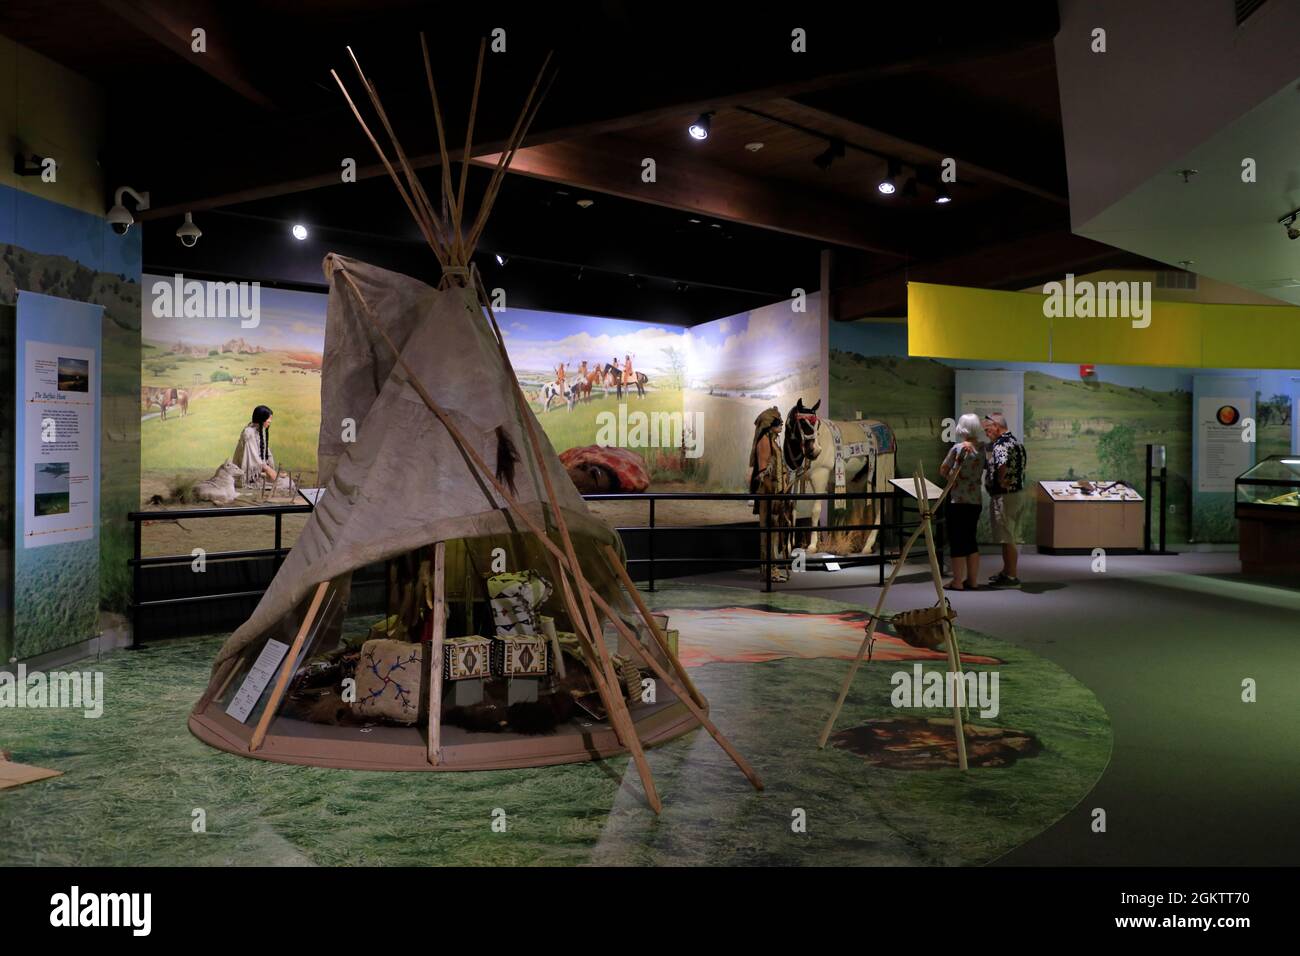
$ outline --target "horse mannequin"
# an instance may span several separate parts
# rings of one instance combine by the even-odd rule
[[[808,408],[800,397],[787,415],[783,446],[786,464],[794,476],[794,486],[797,493],[825,494],[840,491],[888,491],[888,479],[893,477],[896,445],[893,433],[887,424],[872,420],[832,421],[818,416],[820,400]],[[849,509],[849,524],[875,523],[879,511],[875,501],[857,500]],[[823,512],[829,517],[824,500],[812,501],[811,525],[821,526]],[[866,532],[866,539],[857,553],[865,553],[874,546],[877,530]],[[816,550],[820,533],[814,530],[806,547],[809,554]]]

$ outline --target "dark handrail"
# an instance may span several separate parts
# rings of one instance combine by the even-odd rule
[[[900,503],[892,521],[867,524],[799,525],[789,530],[802,534],[878,530],[876,553],[806,560],[814,567],[831,559],[843,567],[875,562],[880,568],[880,583],[884,584],[884,566],[890,555],[885,545],[885,532],[901,533],[916,526],[903,518],[910,496],[894,487],[886,491],[803,493],[798,494],[727,492],[663,492],[583,494],[585,501],[642,501],[649,505],[649,525],[619,527],[615,531],[646,533],[648,557],[628,559],[627,564],[648,565],[648,589],[656,590],[656,563],[662,561],[683,565],[700,563],[756,565],[764,570],[765,590],[771,591],[770,567],[787,565],[791,558],[747,557],[658,557],[655,547],[656,534],[667,532],[717,532],[770,535],[786,530],[770,526],[743,524],[719,525],[659,525],[654,505],[661,501],[830,501],[892,501]],[[214,561],[272,558],[276,569],[290,549],[282,546],[282,517],[287,514],[310,514],[315,506],[297,503],[165,510],[130,511],[126,517],[134,526],[134,555],[128,559],[134,582],[132,609],[222,599],[260,597],[264,589],[140,601],[142,568],[192,561],[192,554],[142,557],[142,526],[148,522],[216,518],[274,516],[274,547],[268,548],[206,553],[204,559]]]

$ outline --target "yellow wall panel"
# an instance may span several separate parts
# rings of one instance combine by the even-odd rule
[[[1045,297],[1037,293],[1007,292],[923,283],[909,283],[908,326],[908,355],[950,359],[1203,368],[1300,369],[1300,306],[1218,304],[1160,300],[1150,302],[1150,324],[1135,329],[1132,318],[1044,316]]]
[[[1269,368],[1300,369],[1300,308],[1289,306],[1206,305],[1202,307],[1207,313],[1203,326],[1203,362],[1206,367],[1227,368]]]
[[[1202,362],[1202,326],[1204,306],[1194,303],[1150,302],[1149,325],[1134,328],[1134,318],[1056,317],[1052,319],[1052,362],[1179,367],[1199,367]]]
[[[914,282],[908,284],[908,355],[942,358],[1036,362],[1049,361],[1050,323],[1043,314],[1041,294],[1005,292]]]

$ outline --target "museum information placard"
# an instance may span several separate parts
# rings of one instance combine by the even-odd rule
[[[101,354],[100,343],[103,306],[22,291],[18,294],[15,373],[14,557],[14,653],[20,658],[89,638],[98,632],[99,590],[99,523]]]

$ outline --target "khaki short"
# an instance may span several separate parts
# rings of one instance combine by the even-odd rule
[[[994,543],[1003,544],[1019,544],[1020,540],[1023,517],[1027,509],[1028,495],[1025,490],[1019,492],[990,496],[990,526]]]

